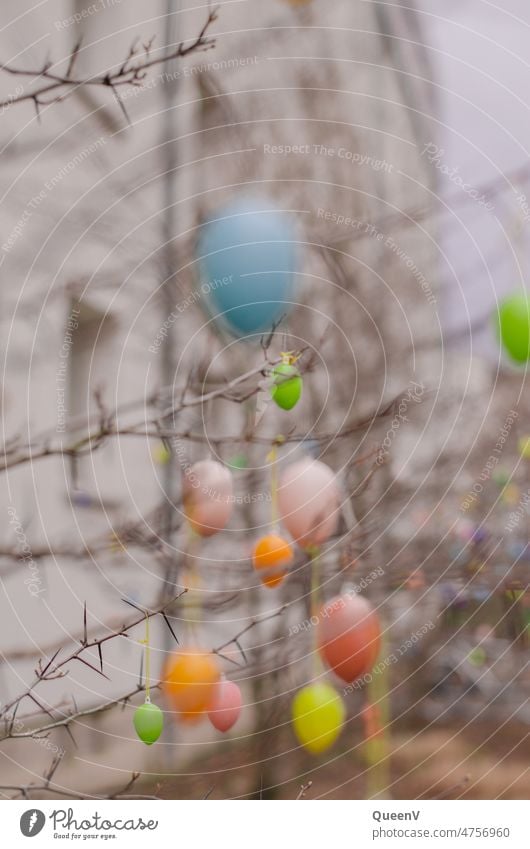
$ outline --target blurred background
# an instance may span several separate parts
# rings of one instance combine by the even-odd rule
[[[3,483],[1,494],[0,790],[3,796],[114,795],[138,772],[134,793],[172,798],[295,798],[303,791],[310,798],[528,798],[528,697],[530,438],[525,366],[515,367],[500,350],[492,317],[501,299],[525,291],[528,276],[530,200],[528,49],[530,14],[523,0],[507,0],[500,9],[485,1],[429,2],[230,0],[219,3],[206,35],[213,41],[174,59],[176,45],[194,43],[212,8],[195,0],[142,3],[131,0],[66,0],[27,9],[5,0],[0,38],[1,172],[0,236]],[[346,721],[335,746],[317,756],[303,749],[290,727],[292,697],[313,679],[311,629],[300,627],[311,613],[307,554],[298,547],[288,578],[277,588],[263,587],[251,564],[252,547],[269,525],[272,462],[284,468],[307,453],[333,469],[342,496],[339,522],[320,557],[319,594],[323,601],[354,585],[375,606],[384,634],[378,671],[349,691],[332,673],[319,672],[344,698]],[[217,319],[201,282],[201,239],[208,219],[233,202],[274,208],[296,246],[295,291],[273,336],[241,340]],[[138,616],[128,603],[168,614],[151,619],[151,675],[156,684],[169,653],[189,638],[190,620],[204,645],[223,648],[222,670],[241,687],[244,711],[225,736],[206,723],[188,726],[176,721],[159,691],[155,701],[167,711],[164,733],[149,749],[136,736],[132,721],[145,679],[143,624],[115,635]],[[231,469],[234,482],[233,512],[223,533],[191,543],[182,505],[183,471],[209,456]],[[284,351],[299,351],[304,395],[290,413],[268,403],[262,418],[255,414],[264,357],[272,361]],[[102,659],[96,646],[34,687],[35,671],[106,635]],[[104,81],[122,68],[119,87]],[[201,404],[180,402],[211,393]],[[186,587],[186,600],[169,601]]]

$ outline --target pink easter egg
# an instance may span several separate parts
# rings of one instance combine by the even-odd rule
[[[322,545],[336,530],[339,518],[340,502],[339,490],[334,472],[322,462],[309,458],[305,458],[287,467],[281,477],[278,489],[278,507],[281,521],[296,542],[303,548],[308,548]]]
[[[237,721],[241,713],[242,707],[242,695],[240,689],[234,682],[224,679],[217,684],[212,704],[208,712],[208,716],[213,726],[219,731],[226,732],[232,728]]]
[[[344,594],[323,605],[318,615],[317,640],[321,656],[335,673],[346,682],[351,683],[372,669],[377,661],[381,644],[381,628],[377,614],[368,600],[356,594]]]
[[[229,521],[234,504],[232,474],[226,467],[214,460],[205,460],[198,462],[185,470],[182,491],[183,506],[185,515],[191,526],[200,536],[207,537],[212,535],[223,529]]]

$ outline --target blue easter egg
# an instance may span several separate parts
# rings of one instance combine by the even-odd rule
[[[205,223],[198,244],[198,261],[200,273],[198,300],[205,304],[212,317],[235,336],[240,337],[269,331],[293,306],[298,251],[296,234],[291,213],[278,210],[267,200],[246,197],[222,208]]]

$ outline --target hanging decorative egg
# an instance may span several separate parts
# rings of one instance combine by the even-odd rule
[[[270,391],[273,399],[277,405],[282,409],[288,411],[295,407],[301,397],[303,385],[302,378],[298,369],[295,365],[286,361],[275,366],[272,373],[273,379],[273,384]]]
[[[307,457],[286,468],[281,477],[278,489],[278,509],[282,523],[299,545],[305,549],[321,546],[335,531],[339,520],[340,502],[339,491],[334,472],[322,462]]]
[[[170,658],[163,673],[162,682],[162,687],[168,699],[182,720],[196,721],[211,708],[215,695],[216,687],[221,677],[219,665],[216,657],[212,653],[196,648],[186,648],[174,653]]]
[[[263,584],[270,588],[276,587],[283,581],[294,558],[293,549],[287,541],[278,535],[271,534],[261,538],[255,545],[252,558],[254,568]]]
[[[473,666],[480,667],[484,666],[487,660],[487,654],[482,646],[478,646],[473,648],[468,655],[467,659]]]
[[[461,540],[468,541],[472,539],[474,534],[476,530],[476,524],[468,519],[463,519],[458,521],[455,527],[456,534]]]
[[[237,470],[242,470],[248,467],[248,457],[244,454],[240,453],[231,458],[227,463],[228,467]]]
[[[208,712],[208,716],[212,725],[220,732],[226,732],[232,728],[240,717],[242,706],[242,696],[240,688],[233,682],[222,678],[216,686],[214,697],[210,708]]]
[[[155,462],[159,465],[166,465],[170,462],[171,458],[171,452],[163,442],[160,442],[153,450],[152,455]]]
[[[186,469],[183,482],[182,495],[184,513],[193,530],[201,536],[208,537],[223,529],[229,521],[233,508],[234,499],[233,492],[233,481],[231,472],[219,462],[212,460],[204,460],[198,462]]]
[[[496,485],[502,488],[509,482],[510,478],[510,474],[508,470],[501,468],[497,468],[492,474],[492,479]]]
[[[530,358],[530,301],[525,293],[508,296],[502,301],[498,309],[497,322],[498,335],[503,346],[511,358],[518,363],[526,363]]]
[[[333,671],[346,682],[351,683],[372,669],[379,654],[381,642],[381,631],[378,617],[371,604],[364,598],[354,593],[339,596],[324,605],[318,614],[317,639],[321,656]]]
[[[519,488],[516,484],[510,483],[505,486],[505,487],[502,493],[502,499],[507,505],[512,506],[517,506],[519,502],[520,498],[520,493]]]
[[[525,459],[530,459],[530,435],[526,435],[519,438],[518,443],[518,449],[521,456]]]
[[[214,320],[237,337],[266,333],[291,309],[294,301],[297,260],[297,240],[290,213],[279,210],[268,200],[255,197],[235,201],[219,210],[205,223],[198,245],[198,258],[201,281],[200,296]]]
[[[326,682],[318,682],[306,686],[296,694],[292,704],[292,719],[294,731],[301,745],[313,754],[319,754],[332,746],[340,734],[346,715],[345,707],[341,697],[332,685]]]
[[[147,745],[151,745],[157,741],[161,734],[163,729],[163,713],[159,707],[152,703],[146,701],[143,705],[139,706],[135,711],[133,718],[134,727],[139,738]]]

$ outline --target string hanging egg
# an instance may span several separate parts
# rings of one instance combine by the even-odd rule
[[[204,225],[198,244],[200,278],[200,301],[205,304],[211,316],[224,328],[237,337],[251,336],[268,331],[290,310],[294,302],[296,273],[298,262],[295,230],[293,226],[290,213],[277,210],[267,198],[247,197],[229,204],[215,213]]]
[[[313,754],[318,754],[330,748],[339,736],[344,723],[346,713],[344,704],[339,694],[332,685],[326,682],[318,682],[306,686],[296,694],[292,704],[292,721],[295,734],[301,745]]]
[[[145,660],[145,702],[134,711],[133,722],[138,737],[147,745],[151,745],[159,739],[163,729],[163,713],[159,707],[151,703],[150,696],[150,655],[151,651],[150,640],[150,619],[148,611],[145,611],[145,638],[140,642],[144,646]]]
[[[233,682],[222,678],[217,685],[212,703],[208,712],[209,719],[214,728],[221,732],[226,732],[232,728],[240,717],[242,708],[242,696],[240,688]]]
[[[253,565],[262,583],[272,589],[282,583],[294,558],[293,550],[289,542],[277,534],[272,533],[259,539],[254,548],[252,557]]]
[[[232,473],[227,468],[215,460],[204,460],[196,463],[186,470],[183,481],[182,496],[184,513],[193,530],[202,537],[208,537],[225,528],[231,516],[234,502]]]
[[[371,604],[365,599],[354,593],[339,596],[321,607],[318,615],[317,632],[317,642],[321,656],[331,669],[344,681],[350,683],[373,668],[379,654],[381,642],[381,631],[378,617]]]
[[[278,491],[278,507],[280,519],[295,541],[304,549],[321,546],[335,531],[338,523],[340,507],[339,491],[334,472],[322,462],[309,458],[305,458],[287,467],[281,476]]]
[[[184,721],[195,721],[201,718],[210,708],[214,700],[216,688],[221,676],[219,665],[216,657],[210,652],[205,651],[199,648],[190,647],[179,650],[172,655],[166,665],[161,682],[163,690],[174,709]]]
[[[151,745],[159,739],[163,729],[163,713],[159,707],[149,701],[147,701],[135,710],[133,718],[133,723],[138,737],[147,745]]]

